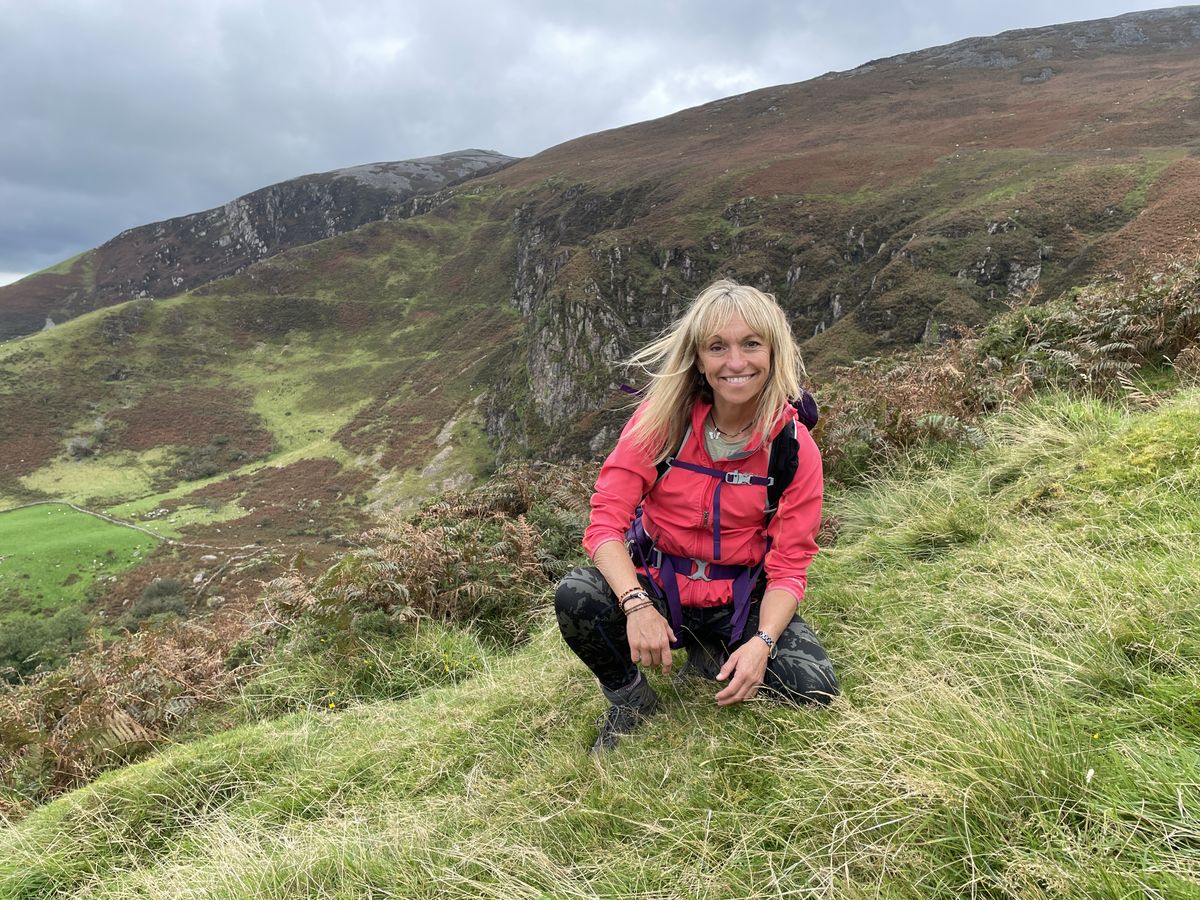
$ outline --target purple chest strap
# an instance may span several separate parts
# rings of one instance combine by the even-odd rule
[[[771,541],[768,537],[764,558],[755,566],[727,565],[668,554],[658,549],[643,527],[640,508],[626,536],[631,555],[635,555],[648,574],[651,567],[659,568],[662,585],[661,592],[651,578],[656,593],[667,603],[672,628],[676,636],[673,649],[682,645],[682,607],[679,594],[677,574],[694,580],[732,580],[731,589],[734,611],[731,627],[730,643],[735,643],[741,638],[750,612],[750,597],[765,563],[765,555],[770,549]],[[668,465],[719,479],[714,495],[713,539],[713,560],[720,560],[720,507],[721,489],[725,484],[771,486],[774,478],[733,471],[729,472],[670,458]]]
[[[718,479],[713,501],[713,560],[721,559],[720,546],[720,523],[721,507],[720,502],[722,489],[725,484],[740,485],[752,485],[770,487],[774,482],[774,478],[754,475],[737,471],[726,471],[697,464],[680,461],[671,457],[667,462],[669,467],[679,468]]]
[[[656,552],[661,559],[660,574],[672,628],[677,638],[671,647],[678,648],[682,643],[682,613],[677,574],[683,574],[694,580],[732,580],[733,613],[729,643],[734,644],[742,637],[749,614],[751,605],[750,598],[763,566],[763,561],[753,567],[707,563],[689,558]],[[690,571],[695,566],[696,572]]]

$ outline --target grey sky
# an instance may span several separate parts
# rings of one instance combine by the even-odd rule
[[[100,244],[127,227],[206,209],[259,187],[310,172],[476,147],[523,157],[583,134],[661,116],[708,100],[856,66],[870,59],[1011,29],[1104,17],[1163,4],[1108,0],[912,2],[908,0],[826,0],[750,3],[670,0],[577,4],[551,0],[437,3],[294,0],[125,0],[0,0],[0,284]]]

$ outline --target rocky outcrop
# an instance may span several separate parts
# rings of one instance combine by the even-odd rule
[[[848,72],[831,74],[824,77],[842,77],[874,71],[882,63],[917,63],[929,68],[960,69],[1012,69],[1054,58],[1078,58],[1083,54],[1096,55],[1145,47],[1184,48],[1200,44],[1200,29],[1196,23],[1198,6],[1180,6],[1172,8],[1135,12],[1111,18],[1008,31],[994,36],[977,37],[881,60],[874,60]],[[1056,75],[1054,67],[1039,66],[1022,75],[1023,83],[1041,83]]]
[[[382,162],[300,177],[257,190],[211,210],[127,230],[77,261],[67,272],[39,274],[0,289],[0,340],[38,330],[49,317],[58,323],[84,312],[132,299],[171,296],[238,272],[255,262],[288,249],[347,232],[373,221],[403,218],[427,212],[436,201],[429,196],[462,180],[495,171],[515,160],[492,151],[470,150],[399,162]]]
[[[630,347],[629,330],[641,326],[648,318],[638,299],[644,295],[646,280],[635,271],[651,262],[654,251],[648,244],[609,247],[602,250],[591,241],[596,235],[625,228],[648,210],[651,187],[643,184],[607,194],[575,186],[516,208],[511,223],[517,250],[511,302],[527,320],[527,369],[532,403],[539,423],[552,429],[599,405],[595,396],[608,388],[596,382]],[[570,263],[572,272],[563,273]]]

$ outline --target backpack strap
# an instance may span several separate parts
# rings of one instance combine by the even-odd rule
[[[798,468],[798,441],[796,435],[796,422],[791,420],[775,438],[771,444],[768,466],[768,474],[772,480],[767,489],[767,502],[766,515],[769,522],[777,510],[782,495],[794,477]]]
[[[656,474],[655,485],[666,475],[676,459],[682,452],[693,431],[691,426],[689,425],[678,448],[674,454],[656,464]]]
[[[755,567],[701,563],[696,560],[666,553],[656,546],[644,527],[641,507],[638,506],[633,524],[626,532],[626,547],[632,559],[640,563],[648,578],[651,592],[665,603],[676,640],[670,644],[674,650],[684,645],[681,601],[677,580],[677,573],[696,580],[726,580],[731,582],[734,611],[730,641],[735,644],[742,635],[749,613],[751,595],[765,562],[765,558]],[[651,566],[659,569],[661,585],[650,576]],[[695,573],[690,572],[694,565],[698,568]]]
[[[793,479],[798,468],[798,455],[799,445],[796,428],[796,421],[792,420],[772,442],[768,466],[768,475],[774,480],[767,490],[768,496],[766,514],[768,521],[776,512],[782,495]],[[800,398],[790,402],[797,412],[797,418],[811,432],[819,420],[819,409],[814,397],[806,390],[802,390]]]

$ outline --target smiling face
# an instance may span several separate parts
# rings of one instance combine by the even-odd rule
[[[731,428],[742,425],[754,415],[759,395],[766,385],[771,366],[771,349],[765,337],[752,330],[741,316],[735,313],[716,333],[700,343],[697,354],[697,367],[712,389],[714,397],[714,413],[719,427]]]

